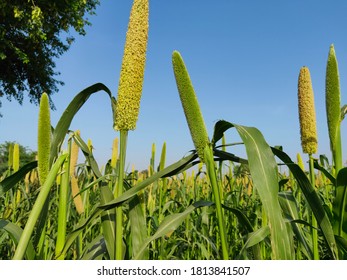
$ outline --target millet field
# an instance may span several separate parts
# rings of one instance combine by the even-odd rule
[[[347,169],[344,165],[342,150],[341,125],[347,110],[341,103],[338,64],[333,44],[327,51],[325,102],[331,155],[317,155],[317,138],[314,96],[309,67],[298,69],[297,95],[302,151],[298,151],[295,159],[289,157],[281,146],[271,147],[267,143],[264,135],[255,127],[240,125],[227,120],[220,120],[215,123],[213,135],[208,135],[203,116],[187,68],[179,51],[172,52],[172,68],[178,92],[194,146],[186,147],[187,155],[173,163],[166,161],[166,145],[147,147],[152,155],[148,171],[126,170],[127,141],[136,126],[139,112],[147,51],[149,0],[134,0],[130,16],[119,81],[117,96],[113,95],[107,86],[99,82],[83,90],[74,97],[53,128],[50,118],[49,96],[43,92],[40,102],[37,125],[38,130],[37,139],[38,147],[36,160],[20,166],[18,144],[9,145],[7,170],[0,174],[0,259],[53,260],[228,260],[290,260],[347,259]],[[79,131],[70,131],[70,124],[79,110],[94,93],[105,95],[112,111],[115,134],[113,149],[106,166],[100,166],[93,156],[92,140],[83,139]],[[246,156],[235,155],[232,148],[236,146],[244,146]],[[237,133],[242,142],[229,142],[231,132]],[[160,155],[160,161],[155,163],[156,154]]]

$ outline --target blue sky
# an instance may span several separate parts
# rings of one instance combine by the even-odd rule
[[[334,44],[339,64],[342,99],[342,105],[347,103],[346,91],[347,63],[347,1],[304,1],[300,0],[282,1],[244,1],[222,0],[216,1],[198,0],[151,0],[150,5],[150,26],[145,78],[139,118],[136,131],[129,131],[127,156],[128,170],[133,164],[139,170],[147,168],[150,159],[152,142],[157,146],[157,165],[163,143],[167,142],[167,164],[177,161],[194,148],[178,95],[171,63],[171,54],[175,49],[181,53],[190,74],[210,136],[215,122],[222,119],[242,125],[258,127],[270,145],[282,145],[285,151],[294,158],[301,151],[297,102],[297,81],[300,68],[305,65],[310,69],[315,96],[318,136],[318,154],[330,155],[326,121],[324,91],[326,61],[330,45]],[[67,105],[79,91],[97,82],[103,82],[116,96],[126,31],[132,0],[115,1],[102,0],[96,11],[97,15],[89,18],[92,23],[84,37],[78,36],[68,52],[57,60],[57,71],[61,72],[60,79],[66,83],[52,98],[58,110],[51,112],[52,125],[55,126]],[[74,130],[79,129],[84,140],[91,139],[95,148],[94,153],[99,165],[104,165],[111,155],[112,140],[119,135],[112,127],[112,114],[107,96],[100,92],[91,97],[77,114],[70,128]],[[23,106],[2,99],[2,111],[3,117],[0,121],[0,142],[15,141],[34,150],[38,148],[36,142],[38,107],[25,101]],[[228,143],[239,141],[236,132],[232,130],[226,134]],[[243,147],[239,147],[231,152],[244,155]],[[346,140],[346,120],[342,128],[342,138]]]

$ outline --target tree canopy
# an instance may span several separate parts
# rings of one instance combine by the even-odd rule
[[[99,4],[99,0],[8,0],[2,0],[0,3],[0,97],[6,96],[10,101],[13,98],[22,104],[24,93],[28,94],[30,102],[37,104],[42,93],[46,92],[49,96],[53,93],[58,91],[58,86],[64,83],[56,79],[60,73],[55,71],[55,64],[54,60],[67,51],[74,39],[70,32],[74,30],[80,35],[86,35],[85,27],[90,24],[87,16],[95,14],[95,8]]]

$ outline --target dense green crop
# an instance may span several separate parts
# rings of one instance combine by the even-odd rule
[[[307,67],[300,70],[298,88],[298,103],[303,152],[309,154],[309,172],[306,172],[300,153],[296,164],[280,147],[271,147],[257,128],[238,124],[225,120],[216,122],[212,136],[208,137],[200,108],[187,70],[180,54],[175,50],[172,60],[177,87],[195,148],[191,153],[173,163],[166,164],[166,143],[163,144],[159,163],[155,163],[156,147],[153,143],[149,168],[146,172],[140,172],[134,168],[129,173],[125,168],[128,131],[135,129],[141,96],[147,39],[148,0],[134,0],[124,56],[117,100],[106,86],[100,83],[95,84],[78,93],[68,106],[55,127],[51,127],[47,95],[43,94],[40,106],[38,126],[38,159],[18,168],[18,152],[11,145],[8,169],[0,175],[0,259],[140,259],[163,260],[273,259],[347,259],[347,168],[342,165],[342,147],[340,139],[340,124],[346,110],[332,100],[339,88],[335,51],[330,50],[327,66],[327,110],[333,162],[329,163],[326,156],[312,157],[317,151],[317,142],[312,85]],[[100,167],[94,158],[90,139],[86,143],[79,131],[72,132],[69,127],[74,117],[91,95],[100,91],[106,93],[113,115],[114,128],[120,131],[113,141],[113,149],[106,166]],[[234,145],[244,145],[246,157],[242,158],[234,154]],[[228,143],[230,131],[237,132],[243,143]],[[82,151],[84,158],[77,163],[78,151]]]

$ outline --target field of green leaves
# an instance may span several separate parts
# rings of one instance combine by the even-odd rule
[[[215,125],[213,135],[208,135],[191,80],[181,55],[177,50],[172,53],[172,64],[177,88],[195,149],[186,156],[173,163],[166,162],[166,143],[160,148],[160,162],[155,163],[157,149],[153,143],[149,169],[144,172],[125,170],[128,131],[135,129],[139,110],[145,65],[148,33],[148,0],[134,0],[128,27],[117,96],[115,97],[103,83],[94,84],[78,93],[65,110],[54,128],[50,120],[49,97],[44,93],[41,98],[38,117],[37,160],[21,166],[17,144],[9,146],[8,169],[0,175],[0,259],[75,260],[79,259],[201,260],[241,259],[276,260],[347,259],[347,168],[343,164],[341,133],[340,129],[347,107],[341,105],[340,87],[337,61],[333,44],[329,51],[326,70],[326,109],[331,155],[317,155],[317,138],[314,99],[309,69],[305,67],[298,69],[298,106],[302,148],[292,160],[280,146],[271,147],[257,128],[220,120]],[[105,167],[99,166],[93,155],[92,142],[82,138],[79,131],[71,131],[69,127],[74,117],[92,94],[104,94],[108,100],[114,117],[115,138],[112,153]],[[236,145],[242,145],[247,153],[244,158],[232,152]],[[237,133],[243,142],[228,143],[229,133]],[[77,159],[80,153],[84,158]]]

